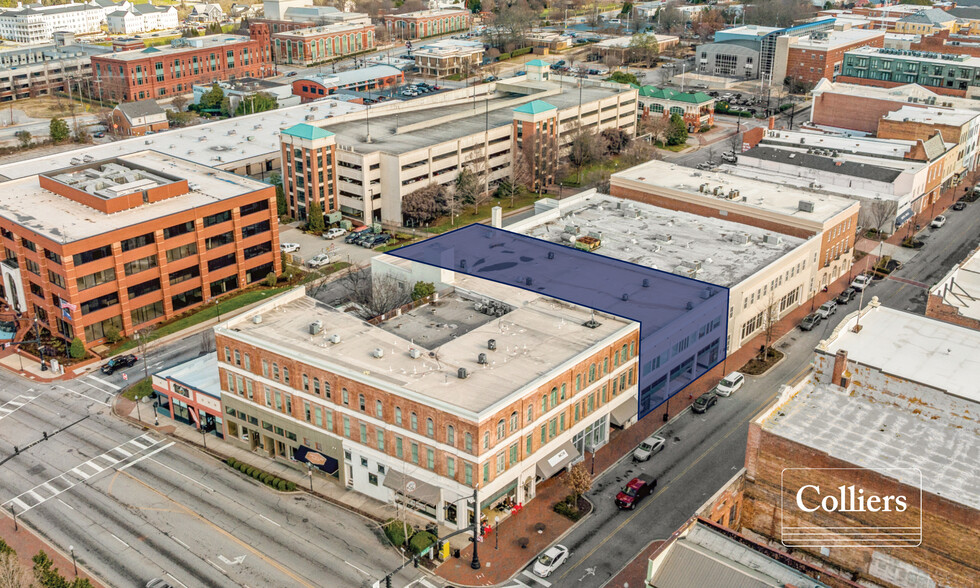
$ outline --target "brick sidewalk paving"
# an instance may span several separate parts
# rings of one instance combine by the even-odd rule
[[[17,554],[19,560],[29,570],[33,568],[32,557],[42,550],[54,561],[54,567],[67,579],[71,581],[75,579],[74,569],[70,555],[62,553],[41,538],[31,530],[25,527],[20,520],[17,524],[18,528],[15,532],[14,521],[10,516],[0,517],[0,536]],[[76,554],[78,562],[78,577],[88,578],[94,587],[102,587],[103,585],[86,572],[83,568],[84,559],[81,554]]]

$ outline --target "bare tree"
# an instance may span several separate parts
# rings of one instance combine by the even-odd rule
[[[635,139],[624,149],[619,160],[624,166],[631,167],[652,160],[657,160],[661,159],[659,154],[649,141],[639,139]]]
[[[13,550],[6,550],[0,553],[0,588],[36,588],[38,584],[33,574],[27,567],[21,564],[16,554]]]
[[[882,241],[882,231],[889,221],[894,218],[897,207],[897,202],[879,199],[875,199],[868,208],[868,217],[871,223],[871,226],[875,228],[876,232],[876,237]]]
[[[147,355],[149,345],[153,338],[155,327],[151,325],[152,326],[143,327],[136,331],[135,336],[140,357],[142,360],[144,371],[144,377],[149,378],[148,370]]]
[[[200,355],[206,355],[215,351],[215,342],[213,330],[208,330],[203,332],[200,347]]]
[[[766,310],[764,312],[764,325],[765,343],[762,355],[764,360],[768,360],[771,354],[771,344],[774,336],[775,328],[779,319],[779,310],[778,308],[775,289],[771,288],[769,291]]]
[[[389,275],[373,276],[371,270],[350,266],[340,279],[340,283],[349,301],[358,304],[370,314],[369,318],[387,313],[411,301],[410,291],[404,283]]]
[[[739,154],[742,150],[742,133],[735,132],[731,137],[729,141],[730,149],[734,154]]]

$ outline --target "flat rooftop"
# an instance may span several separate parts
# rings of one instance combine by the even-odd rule
[[[942,281],[930,289],[930,294],[941,296],[945,304],[956,307],[960,314],[965,317],[980,320],[980,248],[964,261],[952,269]]]
[[[513,109],[521,105],[514,102],[523,96],[529,102],[542,92],[561,89],[559,93],[546,95],[542,99],[561,110],[578,106],[580,98],[579,88],[570,84],[561,85],[550,82],[543,82],[506,80],[507,84],[498,84],[497,89],[487,100],[485,96],[477,96],[476,100],[462,99],[453,104],[435,103],[415,109],[383,112],[375,115],[373,109],[370,120],[371,142],[367,142],[366,121],[361,118],[330,124],[328,120],[317,125],[336,134],[337,145],[362,153],[384,152],[398,154],[428,147],[470,135],[484,132],[487,126],[492,129],[511,125],[514,119]],[[601,85],[583,85],[581,92],[581,103],[585,104],[614,96],[621,93],[634,90],[613,84]],[[449,116],[454,117],[451,123],[439,124],[396,134],[397,129]],[[511,83],[533,91],[526,96],[506,91],[506,86]]]
[[[879,37],[884,37],[884,31],[864,29],[848,29],[840,31],[833,30],[822,33],[812,33],[800,37],[790,46],[795,48],[821,50],[830,50],[857,43],[866,42]]]
[[[913,106],[904,106],[900,109],[888,113],[881,118],[885,120],[894,121],[909,121],[924,124],[962,126],[980,115],[974,111],[959,109]],[[976,61],[980,66],[980,58]]]
[[[799,131],[771,130],[766,132],[762,141],[762,145],[782,145],[796,147],[803,149],[830,149],[845,153],[878,157],[904,159],[911,150],[916,146],[916,142],[910,140],[884,139],[865,137],[861,138],[834,134],[818,133]]]
[[[117,52],[101,56],[107,59],[127,61],[145,58],[149,56],[160,57],[170,54],[177,54],[188,51],[194,50],[223,47],[228,45],[244,43],[251,40],[248,36],[228,34],[216,34],[206,36],[183,39],[178,39],[176,46],[168,44],[127,51]]]
[[[337,22],[337,23],[280,32],[275,34],[276,38],[291,37],[302,38],[313,37],[347,31],[362,31],[366,26],[362,24],[351,24],[344,22]]]
[[[599,327],[593,329],[582,325],[592,317],[591,311],[517,288],[457,273],[454,292],[377,327],[305,296],[302,289],[267,302],[245,317],[230,320],[222,326],[230,336],[252,340],[264,346],[272,345],[296,358],[325,365],[337,373],[361,380],[374,380],[373,384],[478,419],[480,414],[533,384],[535,380],[572,361],[598,344],[621,337],[638,328],[637,323],[602,314]],[[490,317],[475,310],[485,300],[507,301],[512,310],[500,317]],[[322,333],[311,337],[309,327],[316,320],[322,321]],[[466,368],[469,377],[458,379],[458,368]],[[263,320],[256,324],[248,316],[259,312]],[[490,338],[498,342],[496,351],[487,350]],[[479,354],[487,354],[487,364],[478,364]],[[421,351],[419,358],[411,358],[410,349]],[[340,343],[331,343],[332,335],[340,335]]]
[[[185,386],[206,393],[219,399],[221,393],[217,354],[215,351],[156,373],[155,376],[172,380]]]
[[[893,183],[901,177],[903,171],[895,165],[905,160],[857,161],[858,157],[828,156],[775,146],[760,145],[740,154],[741,158],[748,159],[752,158],[810,169],[826,173],[843,175],[887,183]]]
[[[821,79],[814,88],[812,92],[814,96],[824,92],[828,92],[858,97],[922,104],[929,102],[938,105],[950,104],[953,108],[969,110],[980,110],[980,101],[968,98],[962,98],[938,94],[918,84],[908,84],[891,88],[885,88],[838,82],[832,82],[826,79]]]
[[[533,217],[520,226],[517,232],[550,242],[569,245],[569,231],[578,226],[580,237],[601,233],[601,245],[594,253],[730,288],[805,242],[806,240],[746,225],[661,208],[603,194],[595,193],[573,204],[561,200],[560,219],[534,224]],[[766,235],[771,235],[770,243],[762,242]]]
[[[0,183],[0,216],[58,242],[69,243],[149,221],[160,219],[191,209],[267,188],[267,184],[156,151],[142,151],[118,157],[117,161],[124,166],[162,174],[160,178],[165,182],[174,177],[187,180],[190,189],[188,193],[111,214],[107,214],[40,187],[38,174]],[[67,169],[63,173],[47,174],[51,178],[64,182],[61,178],[74,175],[73,170]]]
[[[739,190],[741,206],[822,223],[854,205],[852,200],[818,191],[790,187],[782,185],[778,186],[770,181],[760,181],[721,172],[699,170],[660,161],[652,161],[612,174],[613,181],[619,179],[646,184],[654,188],[665,188],[693,194],[697,194],[701,185],[707,183],[710,189],[721,186],[723,194],[727,194],[732,190]],[[804,200],[813,203],[813,212],[798,209],[799,203]]]
[[[863,47],[848,51],[844,55],[882,58],[887,59],[895,58],[901,61],[913,61],[927,63],[965,67],[980,67],[980,58],[965,55],[932,53],[913,51],[908,53],[897,53],[889,49],[866,47]],[[956,58],[950,59],[943,59],[940,55],[952,55]]]
[[[875,470],[881,468],[918,468],[921,473],[921,490],[976,509],[980,509],[980,462],[976,459],[980,452],[980,425],[968,419],[937,418],[917,412],[914,405],[883,401],[883,397],[860,392],[852,395],[837,387],[809,382],[790,400],[781,405],[762,424],[763,428],[773,434],[793,441],[854,465]],[[872,342],[859,347],[852,345],[848,348],[849,356],[860,349],[873,351],[876,347],[895,348],[890,339],[883,338],[880,333],[867,338]],[[920,487],[918,475],[897,479],[914,487]],[[896,478],[896,469],[881,472],[887,476]],[[914,354],[899,354],[907,360]],[[974,380],[978,366],[974,364]]]
[[[232,166],[236,162],[274,155],[278,158],[280,150],[279,130],[307,121],[307,115],[317,120],[363,110],[364,105],[329,99],[297,106],[277,109],[252,115],[242,116],[185,128],[173,129],[147,137],[136,137],[7,164],[0,166],[0,177],[11,179],[52,171],[66,167],[71,159],[108,159],[146,150],[162,151],[174,156],[216,167]]]

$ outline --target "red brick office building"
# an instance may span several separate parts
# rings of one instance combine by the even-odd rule
[[[0,263],[4,302],[27,319],[37,318],[50,332],[68,340],[77,336],[88,346],[104,340],[108,331],[116,330],[124,335],[210,302],[213,298],[281,272],[275,193],[269,185],[154,151],[145,151],[107,160],[94,161],[56,171],[2,182],[0,192],[0,237],[6,258]]]
[[[801,37],[785,36],[778,39],[774,66],[773,79],[780,81],[791,78],[796,85],[812,87],[822,79],[833,80],[840,71],[844,53],[862,47],[883,47],[886,32],[879,30],[848,29],[844,31],[825,31],[812,33]]]
[[[383,15],[384,23],[391,38],[410,40],[420,39],[436,35],[467,31],[471,24],[471,13],[467,10],[443,9],[439,10],[426,10],[400,14],[393,14]]]
[[[243,77],[263,78],[272,75],[274,69],[268,38],[260,34],[249,37],[238,35],[218,35],[176,40],[175,45],[154,47],[132,51],[124,51],[93,57],[92,70],[96,91],[105,100],[121,102],[167,97],[190,93],[194,84],[206,84]]]

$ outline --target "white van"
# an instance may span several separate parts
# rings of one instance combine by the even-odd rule
[[[744,383],[744,375],[736,371],[731,373],[721,380],[714,390],[717,395],[727,397],[740,388]]]

